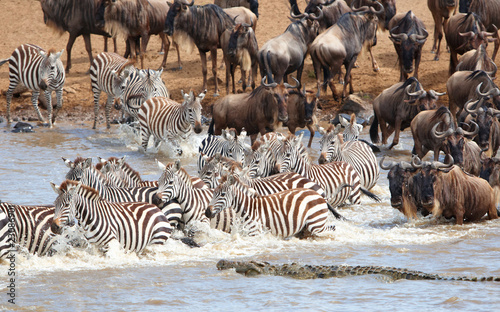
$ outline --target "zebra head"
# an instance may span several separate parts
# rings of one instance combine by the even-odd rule
[[[180,192],[179,187],[180,183],[178,173],[181,168],[181,165],[179,159],[174,162],[169,163],[166,165],[162,164],[161,162],[157,161],[159,168],[163,171],[158,181],[158,187],[157,196],[161,198],[162,201],[167,202],[178,197]]]
[[[216,188],[219,184],[220,173],[222,168],[221,157],[221,153],[217,153],[212,157],[204,155],[203,156],[205,163],[201,170],[199,175],[203,182],[210,188]]]
[[[166,87],[161,77],[163,71],[162,67],[157,71],[149,69],[140,71],[141,83],[137,87],[140,91],[144,92],[144,101],[154,97],[160,96],[170,98]]]
[[[125,171],[125,156],[121,157],[123,158],[110,157],[107,161],[99,157],[98,156],[99,162],[96,167],[106,178],[109,183],[108,186],[119,187],[132,187],[136,185],[131,185],[131,179],[129,175]]]
[[[57,83],[62,80],[64,82],[65,74],[64,67],[60,58],[64,50],[64,49],[57,53],[52,49],[47,52],[40,50],[39,54],[42,58],[42,60],[39,71],[40,77],[40,81],[39,85],[42,90],[52,89],[51,87],[53,83]]]
[[[75,183],[67,180],[59,186],[55,185],[54,183],[50,182],[53,189],[58,195],[54,203],[55,208],[54,213],[53,220],[51,225],[51,229],[53,233],[57,234],[61,234],[63,226],[73,226],[75,217],[74,206],[73,200],[74,196],[79,190],[81,186],[81,182]]]
[[[303,147],[302,143],[301,143],[304,132],[303,132],[298,136],[290,135],[285,141],[280,153],[282,158],[279,160],[280,168],[279,172],[298,172],[300,165],[300,160],[302,156],[301,153],[301,147]]]
[[[350,122],[349,123],[346,119],[339,115],[339,119],[341,124],[345,129],[343,133],[343,137],[344,141],[347,141],[358,140],[359,135],[363,128],[363,126],[357,123],[356,120],[356,116],[353,112],[353,114],[351,114]]]
[[[323,135],[320,141],[321,153],[318,160],[319,164],[329,163],[333,161],[334,150],[338,144],[342,139],[339,135],[341,127],[341,124],[339,124],[335,127],[331,124],[326,132],[323,130],[319,132]]]
[[[235,182],[235,177],[229,175],[225,177],[227,177],[214,191],[213,197],[208,207],[207,207],[205,215],[209,218],[212,218],[225,209],[229,209],[233,206],[234,194],[234,190],[233,186]]]
[[[74,162],[71,161],[63,157],[62,158],[67,167],[70,168],[65,178],[68,180],[79,181],[81,180],[86,170],[91,167],[92,163],[92,159],[91,158],[87,158],[85,159],[81,157],[77,157]]]
[[[199,133],[202,131],[201,122],[201,111],[202,107],[201,102],[205,96],[207,90],[201,93],[196,97],[194,95],[192,91],[188,94],[186,94],[181,90],[184,100],[182,104],[183,111],[195,133]]]
[[[112,81],[112,90],[115,98],[121,98],[128,86],[130,81],[130,76],[135,70],[133,61],[129,61],[125,64],[117,71],[113,70],[111,71]]]

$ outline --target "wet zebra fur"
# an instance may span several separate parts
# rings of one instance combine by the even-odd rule
[[[284,238],[295,236],[302,238],[313,236],[319,236],[333,231],[335,227],[328,224],[329,211],[325,199],[315,191],[308,189],[300,189],[286,190],[278,193],[262,196],[256,195],[249,195],[252,191],[248,188],[246,192],[235,186],[238,177],[230,175],[214,190],[214,195],[206,212],[207,216],[213,217],[225,210],[234,210],[237,216],[244,221],[244,225],[248,230],[250,235],[255,235],[262,231],[270,231],[273,235]]]
[[[193,128],[195,133],[199,133],[202,131],[201,124],[201,100],[205,97],[205,92],[195,97],[192,91],[188,94],[183,94],[184,102],[180,104],[170,99],[163,97],[155,97],[150,99],[143,103],[138,112],[138,116],[140,128],[141,147],[146,152],[150,136],[154,136],[154,144],[155,148],[159,147],[161,141],[166,140],[170,141],[174,146],[177,154],[181,156],[182,150],[177,139],[187,139]]]
[[[107,100],[105,106],[106,125],[109,130],[110,126],[110,118],[111,108],[115,98],[120,98],[126,89],[130,75],[134,69],[134,61],[128,60],[115,53],[102,52],[95,57],[91,65],[90,70],[91,87],[94,98],[94,120],[93,129],[96,129],[99,110],[99,104],[100,94],[104,91],[107,95]]]
[[[51,228],[53,232],[59,233],[66,224],[61,218],[64,213],[68,213],[76,218],[80,227],[85,231],[85,236],[90,243],[94,243],[106,252],[111,241],[116,240],[124,250],[140,253],[150,244],[164,244],[171,234],[172,228],[165,216],[155,205],[142,202],[112,203],[101,198],[96,190],[75,181],[66,180],[59,186],[50,183],[58,196],[55,202],[55,214]]]
[[[0,66],[9,61],[9,87],[6,94],[7,108],[7,118],[8,122],[12,122],[10,111],[11,102],[15,88],[20,84],[25,86],[32,91],[32,98],[31,100],[39,119],[42,123],[45,121],[38,107],[38,97],[43,90],[46,101],[48,113],[48,123],[51,128],[58,112],[62,106],[62,102],[63,86],[65,82],[65,71],[60,57],[64,50],[57,53],[52,49],[47,52],[38,46],[31,44],[23,44],[14,50],[13,54],[8,59],[0,60]],[[55,91],[57,100],[55,111],[52,113],[52,91]]]

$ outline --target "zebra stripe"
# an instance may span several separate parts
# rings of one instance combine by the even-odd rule
[[[107,251],[110,242],[116,240],[127,251],[141,252],[148,246],[152,244],[164,244],[171,234],[172,229],[163,213],[154,205],[142,202],[112,203],[101,198],[96,190],[73,181],[66,180],[60,187],[52,185],[58,196],[55,202],[55,214],[51,229],[55,232],[59,232],[64,223],[60,218],[61,214],[69,210],[78,221],[79,225],[85,232],[85,236],[89,242],[93,243]]]
[[[369,145],[361,141],[350,141],[344,142],[340,134],[335,135],[334,132],[328,132],[320,139],[321,155],[319,159],[320,164],[322,163],[336,161],[344,161],[353,166],[360,176],[361,185],[368,190],[374,187],[378,180],[380,171],[376,157]]]
[[[154,97],[163,97],[170,98],[167,88],[161,78],[161,76],[163,69],[157,71],[149,69],[135,69],[130,76],[128,85],[121,97],[124,111],[131,115],[136,119],[138,118],[138,111],[142,104],[147,100]]]
[[[5,257],[11,249],[11,238],[14,237],[14,244],[27,249],[29,253],[41,256],[52,254],[53,250],[52,248],[57,240],[56,235],[51,232],[50,228],[54,214],[54,206],[28,206],[16,205],[8,203],[0,203],[0,259]],[[65,218],[69,221],[68,216],[62,216]],[[9,235],[13,232],[14,236]]]
[[[140,129],[141,145],[144,151],[146,151],[150,136],[154,136],[155,148],[158,148],[162,140],[168,140],[172,142],[175,147],[177,154],[182,154],[182,150],[179,145],[178,138],[187,139],[193,127],[196,133],[201,133],[201,101],[204,97],[206,93],[202,93],[196,97],[191,90],[190,94],[183,94],[184,102],[180,104],[174,101],[164,97],[155,97],[146,101],[139,109],[138,114]]]
[[[203,140],[199,148],[198,165],[198,172],[200,173],[205,163],[205,158],[213,156],[216,154],[220,154],[222,156],[231,158],[240,163],[243,163],[245,155],[250,151],[250,147],[246,145],[244,141],[246,137],[246,131],[242,131],[240,135],[236,135],[236,131],[233,129],[229,129],[227,133],[223,128],[221,136],[210,135]]]
[[[363,128],[363,126],[357,123],[356,120],[356,115],[351,113],[351,117],[349,122],[341,116],[339,116],[339,120],[341,125],[345,128],[343,132],[343,139],[345,142],[354,140],[358,140],[360,134]]]
[[[95,57],[91,65],[90,70],[91,88],[94,95],[94,122],[93,129],[96,129],[97,119],[99,108],[99,101],[101,92],[104,91],[107,95],[107,100],[105,106],[106,123],[108,130],[110,127],[110,112],[114,99],[121,97],[124,92],[129,81],[129,77],[134,68],[133,66],[134,62],[130,61],[115,53],[102,52]]]
[[[165,165],[158,163],[164,169],[159,181],[158,193],[162,195],[165,201],[176,199],[182,207],[182,217],[184,225],[188,225],[194,221],[199,221],[209,223],[211,227],[226,232],[230,232],[233,218],[233,213],[230,209],[226,212],[211,220],[208,219],[205,214],[207,208],[213,195],[213,189],[201,189],[193,187],[188,173],[180,166],[180,162],[176,161]]]
[[[328,207],[324,198],[314,191],[307,189],[299,189],[287,190],[279,193],[262,196],[255,195],[253,196],[248,195],[249,189],[245,192],[236,186],[238,178],[230,176],[224,182],[215,189],[213,198],[207,210],[207,214],[213,216],[218,214],[222,211],[231,210],[234,208],[236,215],[240,217],[249,231],[250,236],[259,233],[259,226],[264,230],[270,231],[273,235],[284,238],[295,236],[301,237],[316,236],[333,231],[335,226],[327,224],[329,213]]]
[[[0,60],[0,66],[9,61],[9,87],[6,94],[7,108],[7,118],[8,122],[13,122],[10,113],[10,106],[14,90],[18,84],[22,84],[32,91],[32,103],[40,121],[45,122],[38,107],[38,98],[42,90],[46,99],[48,114],[48,123],[52,129],[53,121],[62,106],[62,102],[63,86],[65,82],[65,71],[60,57],[64,50],[57,53],[52,49],[47,52],[38,46],[31,44],[24,44],[16,48],[9,59]],[[55,91],[57,100],[55,111],[52,114],[52,91]]]

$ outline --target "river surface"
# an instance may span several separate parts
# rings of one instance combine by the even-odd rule
[[[442,311],[500,311],[500,288],[498,283],[477,283],[454,281],[425,281],[393,280],[375,276],[357,276],[331,279],[299,280],[273,276],[245,277],[233,271],[218,271],[215,265],[219,259],[260,260],[276,263],[371,265],[400,267],[448,276],[500,276],[500,220],[486,221],[458,226],[444,220],[425,218],[409,221],[389,204],[390,194],[388,188],[387,171],[381,170],[380,180],[372,191],[382,198],[381,203],[375,203],[364,197],[361,204],[338,208],[349,221],[335,221],[336,231],[325,238],[301,240],[295,238],[283,240],[267,235],[248,237],[238,233],[226,234],[213,230],[196,236],[202,248],[190,248],[176,240],[170,240],[163,246],[148,247],[143,255],[127,254],[113,248],[104,257],[93,248],[64,250],[52,257],[41,257],[18,253],[15,259],[15,305],[8,303],[8,262],[0,263],[0,310],[33,311],[238,311]],[[68,169],[60,158],[92,157],[95,163],[98,156],[102,158],[127,156],[127,161],[146,180],[156,180],[161,176],[154,159],[167,163],[174,160],[170,147],[163,144],[159,151],[140,152],[138,141],[127,126],[113,126],[111,130],[92,130],[90,123],[68,124],[60,123],[53,129],[35,127],[35,133],[10,133],[6,123],[0,125],[0,200],[20,204],[53,204],[56,196],[48,182],[61,183]],[[196,171],[197,147],[204,136],[204,132],[182,143],[184,151],[181,163],[193,176]],[[383,147],[377,158],[385,155],[394,160],[409,160],[412,143],[411,134],[405,130],[400,144],[390,151]],[[310,156],[316,161],[319,138],[315,138]],[[367,128],[361,138],[368,139]]]

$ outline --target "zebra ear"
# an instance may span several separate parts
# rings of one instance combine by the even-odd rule
[[[80,180],[77,185],[69,191],[71,195],[72,195],[79,192],[82,186],[82,182]]]
[[[325,135],[327,133],[323,127],[318,126],[317,129],[317,130],[321,135]]]
[[[175,167],[176,171],[179,171],[181,168],[181,164],[179,159],[178,158],[175,162]]]
[[[166,168],[166,166],[162,163],[160,161],[156,160],[158,166],[161,171],[164,171]]]
[[[338,135],[337,133],[337,140],[340,145],[342,145],[344,143],[343,136],[342,134],[341,136],[340,132]]]
[[[38,52],[40,56],[42,56],[44,58],[48,57],[47,56],[47,55],[46,51],[40,50],[38,51],[40,52]]]
[[[160,68],[159,70],[155,72],[155,80],[157,79],[161,79],[161,75],[163,71],[163,68]]]
[[[90,157],[86,159],[85,160],[83,163],[82,169],[84,169],[89,168],[92,164],[92,158]]]
[[[207,90],[206,88],[203,92],[198,95],[198,98],[201,100],[199,101],[203,100],[207,92]]]
[[[124,156],[120,159],[118,160],[118,164],[121,166],[123,166],[124,162],[125,164],[126,155]]]
[[[138,69],[136,70],[138,74],[141,79],[145,79],[147,75],[146,74],[143,70],[140,70]]]
[[[348,125],[351,123],[347,122],[347,120],[345,118],[339,115],[339,118],[340,124],[344,127],[350,126]]]
[[[245,128],[242,128],[242,129],[239,136],[237,137],[243,140],[245,139],[247,135],[247,130],[246,132]]]
[[[97,159],[98,157],[98,162],[102,164],[106,163],[106,160],[98,156]]]
[[[68,159],[67,159],[63,157],[62,158],[67,167],[73,169],[74,167],[74,163]]]
[[[55,54],[55,60],[59,59],[63,53],[64,51],[64,49],[61,50],[61,51]]]
[[[64,192],[62,191],[61,191],[59,186],[58,186],[52,182],[50,182],[52,188],[56,194],[60,195]]]
[[[341,124],[337,124],[337,125],[334,130],[334,134],[336,134],[340,133],[341,128],[342,126]]]
[[[300,143],[302,140],[304,133],[305,132],[301,132],[299,136],[298,137],[297,143]]]

